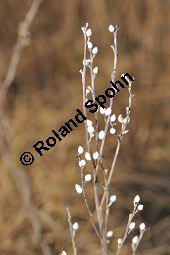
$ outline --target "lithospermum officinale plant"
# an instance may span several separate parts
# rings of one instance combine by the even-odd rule
[[[86,145],[78,147],[78,157],[81,176],[81,184],[75,184],[75,191],[81,195],[82,195],[92,226],[101,246],[101,255],[108,255],[109,251],[108,245],[113,237],[113,231],[111,227],[108,227],[108,220],[111,206],[113,206],[116,201],[116,195],[109,192],[111,182],[121,145],[124,137],[128,132],[128,125],[130,121],[130,117],[132,104],[133,95],[131,85],[131,81],[128,86],[128,104],[125,110],[125,117],[121,114],[118,116],[112,113],[113,98],[109,98],[109,108],[100,108],[92,115],[91,113],[91,120],[87,118],[85,122],[85,129]],[[91,39],[92,35],[92,31],[87,22],[86,26],[82,28],[84,39],[84,50],[83,67],[80,71],[82,79],[83,95],[83,112],[86,117],[87,115],[85,104],[88,99],[95,101],[95,79],[99,70],[97,66],[94,66],[94,60],[98,52],[98,47],[93,45]],[[136,214],[143,210],[143,206],[140,202],[140,198],[137,194],[133,201],[133,209],[129,216],[127,226],[124,233],[121,237],[117,239],[117,245],[115,248],[115,255],[121,254],[122,248],[129,234],[135,229],[136,225],[134,218]],[[104,164],[103,153],[106,146],[106,137],[108,134],[114,137],[117,143],[113,158],[109,169],[105,169]],[[111,47],[114,57],[113,69],[111,73],[111,80],[114,84],[117,67],[117,37],[118,27],[116,26],[110,25],[108,29],[113,34],[113,43]],[[76,236],[79,226],[78,222],[72,223],[71,216],[69,208],[67,208],[68,219],[74,255],[78,255],[76,240]],[[139,235],[134,236],[131,242],[132,254],[135,255],[136,251],[146,229],[145,224],[141,223],[139,226]],[[87,191],[90,181],[93,186],[94,204],[95,211],[91,210],[88,200]],[[104,125],[102,130],[99,130],[99,122],[102,117],[104,121]],[[88,87],[86,78],[89,70],[89,74],[91,83]],[[117,131],[116,124],[120,123],[120,131]],[[67,255],[67,251],[62,251],[61,255]]]

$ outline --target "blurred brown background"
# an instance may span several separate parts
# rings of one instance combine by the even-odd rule
[[[108,24],[119,25],[118,41],[119,61],[117,80],[121,73],[128,72],[136,77],[133,90],[135,94],[130,131],[122,145],[111,190],[113,194],[117,194],[118,199],[111,212],[110,223],[110,229],[114,229],[114,237],[109,249],[114,252],[114,245],[116,238],[122,235],[131,209],[134,195],[140,194],[144,205],[144,210],[138,220],[145,222],[149,229],[140,245],[138,254],[166,255],[170,254],[168,247],[170,240],[170,196],[170,180],[169,165],[170,161],[169,122],[170,92],[168,74],[170,56],[169,52],[170,38],[169,20],[170,0],[63,0],[44,0],[34,21],[31,30],[32,43],[22,53],[15,79],[8,94],[8,109],[13,138],[11,142],[13,158],[17,166],[21,166],[19,159],[21,152],[33,150],[32,145],[39,140],[48,138],[51,130],[61,126],[65,121],[74,116],[76,107],[81,109],[82,104],[81,91],[81,78],[78,72],[82,65],[83,47],[83,39],[81,28],[87,21],[93,30],[93,41],[99,48],[99,53],[95,60],[100,69],[97,81],[98,91],[103,91],[108,87],[113,61],[113,56],[110,47],[113,39],[108,31]],[[62,250],[66,250],[71,255],[71,245],[65,206],[69,206],[74,220],[80,222],[80,228],[77,239],[79,254],[88,255],[100,254],[98,242],[91,228],[83,201],[74,189],[74,184],[80,182],[80,174],[76,158],[77,146],[83,143],[83,125],[81,125],[59,144],[41,157],[37,156],[32,166],[22,168],[28,176],[32,191],[32,199],[38,208],[42,208],[53,218],[59,230],[55,233],[42,222],[43,237],[47,242],[51,250],[51,254],[58,254]],[[42,254],[42,250],[32,243],[32,229],[29,221],[25,216],[20,195],[17,190],[16,185],[7,168],[1,159],[0,182],[0,255],[33,255]],[[17,36],[18,24],[23,20],[31,1],[21,0],[0,0],[0,80],[4,78]],[[116,114],[122,113],[127,103],[127,91],[121,91],[116,102]],[[111,161],[113,155],[114,143],[110,140],[107,156]],[[131,254],[128,243],[122,254]]]

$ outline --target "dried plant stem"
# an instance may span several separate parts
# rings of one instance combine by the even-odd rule
[[[129,214],[129,217],[126,229],[122,240],[120,245],[119,245],[117,250],[116,255],[119,255],[123,246],[123,245],[125,242],[129,233],[130,233],[129,227],[132,221],[132,220],[136,214],[137,205],[134,204],[134,208],[132,213]]]
[[[67,209],[68,220],[70,231],[71,239],[72,243],[73,253],[75,255],[77,255],[77,248],[75,242],[75,234],[73,230],[71,219],[71,216],[69,208],[67,206],[66,210]]]
[[[90,70],[91,86],[93,91],[92,92],[92,98],[95,103],[95,74],[93,72],[93,65],[94,55],[93,57],[92,53],[90,49],[90,64],[89,68],[90,66]],[[98,141],[98,111],[96,111],[95,114],[95,130],[96,146],[96,151],[98,151],[98,146],[99,148]]]
[[[115,80],[117,65],[118,59],[117,61],[118,56],[117,49],[117,32],[118,28],[116,26],[114,33],[113,32],[114,39],[114,43],[111,47],[113,51],[114,55],[114,60],[113,69],[111,75],[111,79],[113,83]],[[110,114],[107,118],[104,131],[105,135],[104,139],[102,141],[100,148],[99,158],[97,164],[96,168],[96,172],[98,172],[99,167],[100,163],[103,153],[105,143],[110,121]],[[110,100],[110,106],[112,109],[113,101],[113,96]]]
[[[4,79],[1,84],[0,93],[0,112],[1,122],[0,129],[1,133],[0,148],[4,161],[15,181],[21,196],[27,216],[30,221],[33,228],[34,238],[33,240],[35,244],[40,246],[44,255],[51,255],[51,252],[46,241],[42,238],[42,231],[41,220],[46,221],[46,223],[49,227],[53,226],[53,229],[56,233],[57,229],[51,217],[44,212],[39,210],[33,203],[31,198],[32,194],[30,185],[27,176],[23,170],[15,166],[12,159],[11,154],[11,146],[10,127],[8,117],[6,110],[6,104],[7,94],[10,87],[15,77],[17,69],[21,56],[23,50],[30,42],[30,34],[29,30],[41,4],[42,0],[33,0],[29,10],[28,11],[23,22],[20,25],[18,31],[18,36],[8,68],[6,75]]]
[[[87,116],[86,107],[85,108],[86,96],[86,62],[87,46],[87,40],[85,32],[84,33],[84,51],[83,64],[82,77],[83,93],[83,112],[85,116]],[[86,140],[87,150],[91,155],[90,145],[88,137],[87,125],[87,121],[85,120],[85,130]],[[87,24],[86,27],[87,29]]]
[[[120,143],[118,139],[118,143],[117,147],[113,161],[109,176],[109,178],[105,183],[104,193],[103,194],[102,199],[99,205],[100,219],[100,220],[102,223],[102,240],[103,254],[106,255],[107,255],[107,242],[106,238],[107,228],[107,224],[109,212],[108,203],[108,195],[107,198],[106,198],[106,194],[108,194],[108,190],[111,180],[114,169],[118,155],[120,147]],[[116,26],[114,33],[113,32],[114,40],[114,44],[111,46],[113,50],[114,56],[114,61],[113,70],[111,75],[111,79],[114,83],[115,79],[117,66],[117,56],[118,58],[117,49],[117,32],[118,28]],[[105,143],[110,121],[110,114],[107,118],[104,130],[105,136],[103,140],[102,141],[99,154],[99,157],[96,168],[96,172],[98,175],[99,167],[100,166],[104,148]],[[103,208],[103,204],[105,200],[106,199],[105,218],[105,220],[104,221]],[[113,98],[111,98],[110,101],[110,106],[112,109],[113,103]]]
[[[84,174],[84,169],[85,168],[81,167],[81,172],[82,188],[83,196],[86,208],[89,214],[91,222],[96,233],[99,238],[99,241],[101,237],[98,229],[97,228],[97,227],[94,221],[93,214],[90,209],[86,193],[85,185]]]
[[[107,189],[105,189],[102,197],[100,207],[102,208],[104,202],[106,197],[106,190],[108,189],[111,182],[112,178],[116,163],[120,148],[120,140],[118,137],[117,141],[117,145],[115,153],[112,164],[111,169],[109,175],[109,177],[107,183]]]
[[[122,139],[127,132],[126,128],[130,120],[131,107],[132,101],[131,84],[130,82],[128,90],[129,94],[128,105],[126,108],[126,117],[118,118],[118,120],[122,125],[120,133],[116,133],[117,139],[117,145],[114,154],[112,163],[109,170],[105,169],[103,162],[103,155],[106,142],[106,139],[110,125],[113,127],[111,120],[111,115],[113,104],[113,95],[110,99],[109,104],[109,108],[102,111],[98,106],[94,116],[95,124],[94,128],[90,128],[92,121],[88,120],[85,121],[85,129],[87,153],[85,156],[89,153],[91,158],[86,160],[90,160],[92,166],[93,176],[93,191],[95,206],[95,212],[97,216],[97,223],[95,223],[93,216],[88,203],[85,184],[86,184],[84,176],[84,167],[86,162],[83,158],[83,167],[80,166],[81,170],[82,189],[83,197],[84,201],[92,223],[94,229],[100,240],[103,255],[108,255],[108,239],[112,233],[107,233],[109,213],[111,204],[114,202],[114,195],[109,198],[109,189],[114,172],[120,149]],[[82,28],[84,36],[84,48],[83,69],[80,71],[82,75],[83,95],[83,113],[87,118],[87,113],[85,105],[88,99],[87,95],[90,90],[92,98],[91,103],[97,101],[95,94],[95,79],[98,72],[98,67],[93,68],[94,59],[98,51],[98,48],[93,46],[91,39],[92,32],[87,23],[86,22],[86,26]],[[115,82],[118,61],[117,38],[118,26],[113,27],[112,24],[109,28],[113,35],[113,43],[111,47],[113,51],[114,59],[113,68],[111,74],[111,80],[114,84]],[[99,133],[98,126],[99,126],[98,111],[105,114],[104,116],[105,124],[104,128]],[[87,68],[91,69],[90,70],[90,80],[91,82],[90,86],[86,87],[86,82]],[[128,233],[128,228],[123,239],[123,243],[119,247],[118,253],[126,238]],[[131,222],[131,216],[133,219],[133,215],[129,215],[130,218],[127,226],[129,229],[129,225]],[[95,134],[94,146],[92,146],[92,138]],[[96,149],[95,153],[92,153],[94,148]],[[97,152],[97,158],[93,157]],[[99,139],[101,139],[101,142],[99,146]],[[79,157],[79,161],[81,164],[81,160]],[[101,177],[101,173],[103,174],[103,178]],[[102,193],[101,191],[101,187],[103,187]],[[106,115],[106,110],[109,110]],[[88,55],[87,47],[89,51]],[[84,153],[80,151],[80,154]]]
[[[85,116],[87,116],[85,104],[86,100],[86,64],[87,56],[86,58],[87,50],[87,41],[86,30],[88,25],[87,23],[85,28],[84,26],[84,32],[83,30],[84,38],[84,51],[83,66],[82,75],[83,93],[83,112]],[[99,225],[100,233],[101,236],[102,234],[102,221],[101,212],[99,206],[99,205],[98,186],[98,182],[96,172],[95,164],[93,162],[93,179],[94,195],[96,211]],[[85,123],[85,127],[86,141],[87,149],[91,156],[92,156],[91,152],[90,145],[88,137],[87,122],[86,120]]]
[[[102,247],[102,251],[103,255],[107,255],[107,239],[106,241],[107,224],[109,211],[108,206],[108,188],[111,181],[112,176],[119,150],[120,144],[118,141],[118,145],[112,165],[109,177],[109,179],[105,178],[105,186],[104,193],[102,197],[102,201],[100,203],[99,196],[99,184],[98,175],[99,167],[102,166],[102,158],[104,147],[109,126],[110,122],[110,116],[108,116],[106,122],[104,130],[105,136],[101,143],[99,153],[99,158],[96,163],[91,159],[93,170],[93,182],[94,198],[97,217],[99,229],[99,234],[100,240]],[[89,38],[89,36],[87,40],[86,30],[87,32],[88,23],[83,29],[84,39],[84,49],[83,68],[82,73],[83,95],[83,111],[85,116],[87,116],[85,105],[86,99],[86,76],[87,54],[87,45]],[[118,28],[116,26],[113,34],[114,38],[112,47],[114,54],[114,61],[113,70],[111,75],[111,79],[114,83],[116,74],[117,62],[117,32]],[[92,98],[95,102],[95,75],[93,72],[93,64],[94,56],[89,48],[90,58],[90,65],[89,63],[92,92]],[[95,116],[95,127],[96,147],[97,152],[99,148],[98,141],[98,117],[96,111]],[[91,156],[92,156],[89,139],[88,136],[87,123],[85,120],[85,127],[86,141],[87,149]],[[84,182],[82,178],[83,194],[85,203],[91,218],[93,219],[87,203],[86,195],[84,187]],[[105,199],[106,198],[106,206],[105,217],[103,211],[103,204]],[[110,106],[112,109],[113,101],[113,97],[110,100]],[[93,220],[92,220],[93,228],[95,224]],[[107,193],[107,199],[106,197]]]
[[[142,230],[144,231],[140,231],[140,233],[137,243],[133,249],[133,251],[132,255],[135,255],[140,242],[146,230]]]
[[[43,0],[34,0],[24,20],[19,26],[17,42],[16,43],[13,52],[9,65],[7,73],[3,82],[2,83],[0,91],[1,100],[0,101],[2,106],[4,102],[5,102],[7,93],[9,88],[11,85],[15,77],[18,64],[20,60],[22,51],[24,47],[26,47],[30,42],[30,36],[29,38],[30,33],[29,30],[34,19],[37,13],[39,8],[42,1]]]

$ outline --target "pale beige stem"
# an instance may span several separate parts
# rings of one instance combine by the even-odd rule
[[[73,255],[77,255],[77,248],[75,242],[75,234],[73,233],[73,229],[71,220],[71,216],[69,208],[65,208],[67,209],[68,220],[70,231],[71,238],[73,251]]]

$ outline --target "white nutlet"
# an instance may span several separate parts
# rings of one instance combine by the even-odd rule
[[[83,159],[79,161],[79,165],[80,167],[84,167],[86,165],[86,161]]]
[[[98,67],[94,67],[93,69],[93,73],[96,74],[98,73]]]
[[[87,42],[88,49],[92,49],[93,46],[92,42]]]
[[[134,223],[136,222],[131,222],[129,226],[129,229],[132,230],[134,229],[136,224]]]
[[[97,151],[93,153],[93,159],[96,160],[98,159],[99,155],[99,153]]]
[[[88,152],[86,152],[85,155],[85,159],[88,161],[92,160],[91,159],[90,153]]]
[[[115,134],[116,133],[116,129],[115,128],[111,128],[110,131],[111,134]]]
[[[143,205],[141,204],[138,205],[138,210],[141,211],[143,210]]]
[[[94,55],[98,53],[98,47],[94,47],[92,50],[92,52]]]
[[[62,255],[66,255],[68,254],[64,251],[63,251],[59,254]]]
[[[81,192],[82,194],[82,188],[79,184],[75,184],[75,188],[76,192],[80,194]]]
[[[109,207],[114,203],[115,203],[117,198],[116,195],[112,195],[111,197],[110,195],[110,200],[108,206]]]
[[[108,238],[112,237],[113,233],[113,231],[111,230],[107,232],[107,236]]]
[[[93,126],[88,126],[87,130],[89,134],[91,134],[95,132],[95,130]]]
[[[105,115],[108,116],[110,115],[112,110],[111,107],[108,107],[105,111]]]
[[[87,120],[87,122],[86,120],[87,126],[92,126],[93,124],[91,120]]]
[[[114,32],[115,29],[113,25],[109,25],[108,29],[110,33],[111,32]]]
[[[125,122],[124,121],[124,119],[121,113],[118,117],[118,121],[121,123]]]
[[[135,203],[139,203],[140,199],[140,196],[138,195],[136,195],[134,199],[134,203],[137,204]]]
[[[87,96],[90,92],[90,89],[87,88],[86,90],[86,94]]]
[[[146,226],[145,227],[145,223],[141,223],[139,227],[139,228],[141,231],[145,230]]]
[[[115,122],[116,118],[116,116],[117,115],[113,114],[110,119],[111,122]]]
[[[138,242],[138,236],[134,236],[136,237],[133,237],[132,242],[133,244],[137,244]]]
[[[91,174],[87,174],[86,176],[85,174],[85,181],[87,182],[91,181],[91,177],[92,179]]]
[[[125,117],[123,121],[124,124],[129,124],[130,122],[130,117]]]
[[[115,196],[117,195],[114,195],[110,196],[110,202],[112,203],[116,202],[117,197]]]
[[[76,221],[72,226],[73,230],[78,230],[79,225],[78,224]]]
[[[102,130],[98,133],[100,134],[98,135],[100,140],[101,140],[105,137],[105,133],[104,130]]]
[[[100,112],[101,114],[105,114],[106,109],[101,107],[100,108]]]
[[[89,29],[87,29],[86,34],[87,37],[90,37],[92,35],[92,31],[89,27]]]
[[[78,149],[78,153],[79,155],[83,153],[84,150],[82,146],[79,146]]]
[[[122,242],[122,239],[120,238],[119,239],[118,237],[117,242],[119,246]]]

